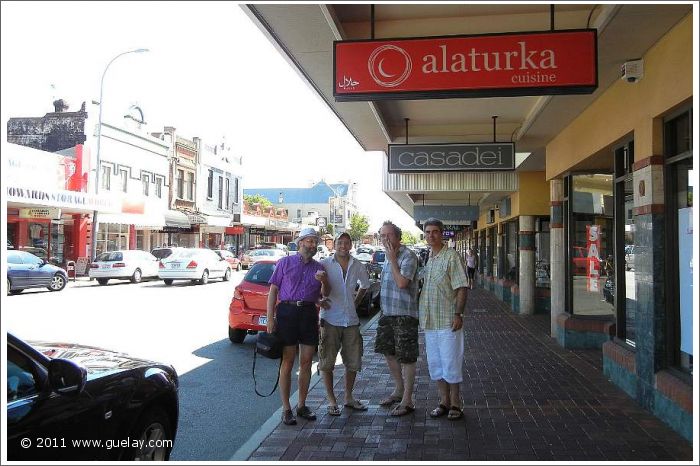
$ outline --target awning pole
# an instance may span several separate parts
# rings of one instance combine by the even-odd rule
[[[497,120],[498,116],[492,116],[493,122],[493,141],[495,144],[496,140],[496,118]]]
[[[375,39],[375,6],[373,3],[370,7],[371,9],[370,13],[371,31],[371,39]]]
[[[556,5],[552,4],[550,6],[550,27],[551,31],[555,31],[554,14],[555,6]]]
[[[405,144],[408,144],[408,124],[409,118],[404,118],[405,122]]]

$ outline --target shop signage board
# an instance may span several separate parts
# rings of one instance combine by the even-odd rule
[[[387,39],[371,40],[334,41],[333,72],[334,97],[338,101],[367,101],[393,99],[419,99],[574,94],[591,94],[598,86],[597,35],[596,29],[573,29],[569,30]]]
[[[61,219],[61,209],[55,208],[19,208],[19,218],[38,219]]]
[[[225,228],[225,234],[232,235],[236,235],[243,234],[244,232],[244,227],[242,226],[231,226]]]
[[[473,220],[478,220],[479,210],[479,206],[423,206],[415,205],[413,218],[423,224],[428,218],[437,218],[445,223],[449,223],[455,225],[469,225]]]
[[[464,172],[471,171],[482,171],[515,170],[515,148],[514,143],[469,143],[447,144],[389,144],[388,149],[388,172],[393,173],[420,173],[454,171]]]
[[[132,202],[103,194],[98,195],[72,191],[60,190],[50,190],[39,188],[35,188],[18,185],[8,184],[6,190],[8,202],[13,202],[43,206],[44,207],[54,207],[70,209],[116,213],[122,212],[143,213],[143,203],[140,204],[140,209],[133,208]]]
[[[269,232],[263,228],[250,227],[249,232],[252,235],[265,235]]]

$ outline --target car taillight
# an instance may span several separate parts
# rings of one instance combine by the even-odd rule
[[[165,266],[162,261],[159,261],[159,269],[164,269],[165,267]]]
[[[193,260],[185,267],[188,268],[196,268],[198,264],[197,263],[197,262]]]
[[[91,263],[93,264],[90,264],[90,268],[94,268],[95,269],[99,268],[99,265],[95,263]]]
[[[125,263],[121,262],[116,262],[118,263],[114,263],[112,267],[115,268],[121,268],[125,267]]]
[[[238,287],[237,286],[234,290],[234,294],[233,298],[237,300],[243,300],[243,296]]]

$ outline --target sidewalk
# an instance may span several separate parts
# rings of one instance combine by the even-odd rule
[[[363,412],[345,409],[339,418],[326,414],[325,391],[321,382],[311,387],[307,403],[317,414],[318,420],[309,422],[299,418],[297,426],[286,426],[274,418],[276,426],[247,459],[259,461],[277,461],[328,460],[332,461],[409,460],[454,461],[577,461],[636,460],[641,461],[692,460],[692,445],[638,405],[603,376],[601,351],[573,351],[564,349],[548,336],[549,316],[516,316],[487,290],[471,290],[465,317],[465,352],[463,394],[465,416],[462,420],[432,419],[428,414],[437,404],[436,385],[429,380],[422,332],[417,370],[414,413],[399,418],[388,416],[389,408],[379,407],[379,401],[391,391],[393,384],[383,357],[373,352],[377,321],[376,317],[364,331],[365,351],[363,371],[357,376],[355,397],[369,402],[369,409]],[[343,400],[343,366],[336,366],[336,398]]]

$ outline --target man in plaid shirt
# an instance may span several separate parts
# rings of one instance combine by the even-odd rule
[[[423,285],[419,302],[420,323],[425,332],[426,355],[431,379],[437,381],[440,399],[439,406],[429,413],[431,417],[440,417],[446,414],[450,420],[460,419],[463,415],[460,397],[459,385],[462,380],[462,363],[464,350],[463,321],[463,315],[466,302],[468,283],[463,262],[457,251],[444,245],[442,241],[443,224],[440,220],[432,218],[424,221],[424,233],[431,250],[429,258],[423,271]]]

